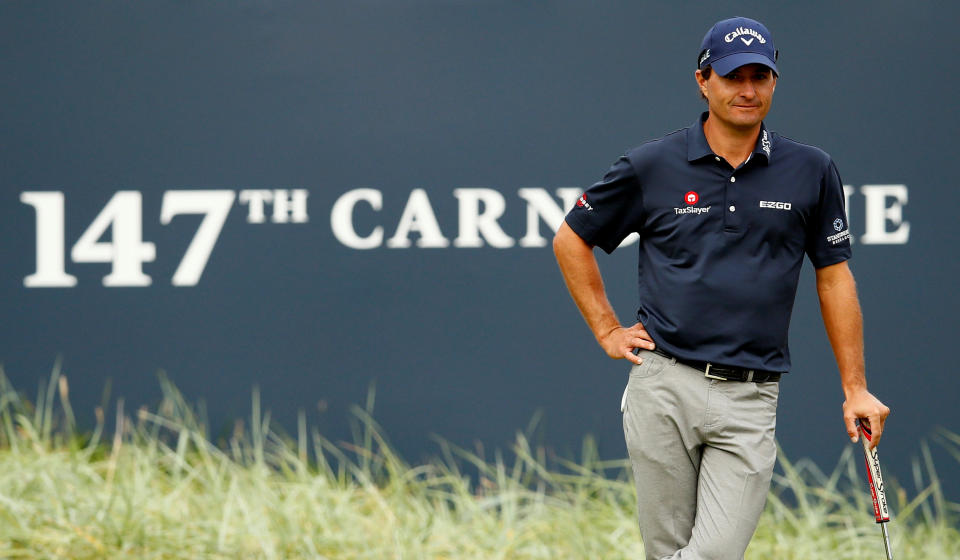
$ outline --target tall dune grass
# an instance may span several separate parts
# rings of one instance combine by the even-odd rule
[[[437,458],[423,464],[407,464],[390,446],[372,415],[372,393],[366,406],[352,409],[358,427],[353,442],[330,442],[300,419],[296,436],[287,436],[275,429],[254,390],[251,418],[218,445],[213,443],[199,415],[170,382],[161,378],[163,399],[156,410],[127,411],[120,400],[114,412],[116,428],[108,435],[103,410],[92,433],[77,432],[65,377],[56,370],[32,403],[17,393],[0,370],[0,558],[172,558],[457,559],[591,559],[642,558],[642,545],[635,521],[635,496],[627,461],[602,461],[589,437],[576,461],[552,457],[519,434],[510,452],[490,459],[440,440]],[[825,475],[807,461],[788,462],[782,449],[780,463],[758,531],[746,555],[751,559],[854,559],[883,557],[883,549],[858,464],[851,452],[844,453],[834,471]],[[889,494],[895,516],[891,529],[897,558],[960,559],[960,534],[955,523],[959,506],[944,499],[926,446],[926,461],[915,471],[919,490],[914,496],[897,486]],[[960,437],[944,432],[940,441],[960,461]]]

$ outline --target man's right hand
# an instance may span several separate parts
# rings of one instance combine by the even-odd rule
[[[612,359],[626,359],[638,365],[642,363],[643,359],[633,353],[635,348],[653,350],[655,345],[652,339],[641,323],[639,322],[629,328],[621,326],[616,327],[610,331],[599,340],[600,345]]]

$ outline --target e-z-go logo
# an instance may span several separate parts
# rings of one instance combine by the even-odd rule
[[[489,188],[456,188],[446,195],[457,199],[456,214],[438,216],[425,189],[411,189],[404,205],[384,210],[383,190],[359,187],[340,194],[330,207],[329,228],[335,240],[350,250],[406,249],[539,248],[549,246],[549,236],[560,226],[567,211],[575,206],[582,192],[582,187],[562,187],[551,191],[545,188],[519,188],[509,200],[500,190]],[[203,215],[201,220],[170,281],[175,287],[197,286],[234,203],[247,206],[247,224],[308,224],[307,189],[246,189],[242,190],[169,190],[162,192],[159,222],[166,227],[177,215]],[[157,259],[156,244],[143,239],[143,193],[133,190],[117,191],[73,244],[68,255],[72,263],[109,263],[112,269],[101,281],[107,287],[149,287],[153,281],[142,266]],[[19,201],[34,208],[36,219],[36,271],[24,277],[25,288],[69,288],[77,285],[77,277],[68,272],[65,233],[65,194],[61,191],[22,191]],[[906,244],[911,227],[902,214],[909,198],[906,185],[865,185],[859,188],[844,186],[846,206],[862,205],[865,225],[858,242],[869,245]],[[520,204],[511,221],[514,227],[525,214],[525,233],[511,235],[500,223],[505,214]],[[361,226],[354,218],[358,212],[369,216],[371,211],[376,218],[371,227],[369,219],[360,220]],[[636,243],[640,236],[634,232],[621,243],[621,247]],[[102,240],[109,230],[109,241]],[[399,218],[385,217],[399,213]]]

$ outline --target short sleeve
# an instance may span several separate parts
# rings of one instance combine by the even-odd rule
[[[566,217],[567,224],[588,244],[599,247],[609,254],[631,233],[638,231],[642,216],[642,202],[641,189],[633,166],[627,157],[623,156],[615,162],[601,180],[589,188],[578,200]]]
[[[820,198],[816,214],[807,235],[806,251],[815,268],[821,268],[850,259],[852,255],[849,230],[842,181],[834,162],[830,160],[820,184]]]

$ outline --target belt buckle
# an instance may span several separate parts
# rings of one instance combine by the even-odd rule
[[[718,380],[727,380],[727,378],[711,374],[710,371],[712,367],[712,363],[707,363],[706,368],[704,374],[706,378]]]

